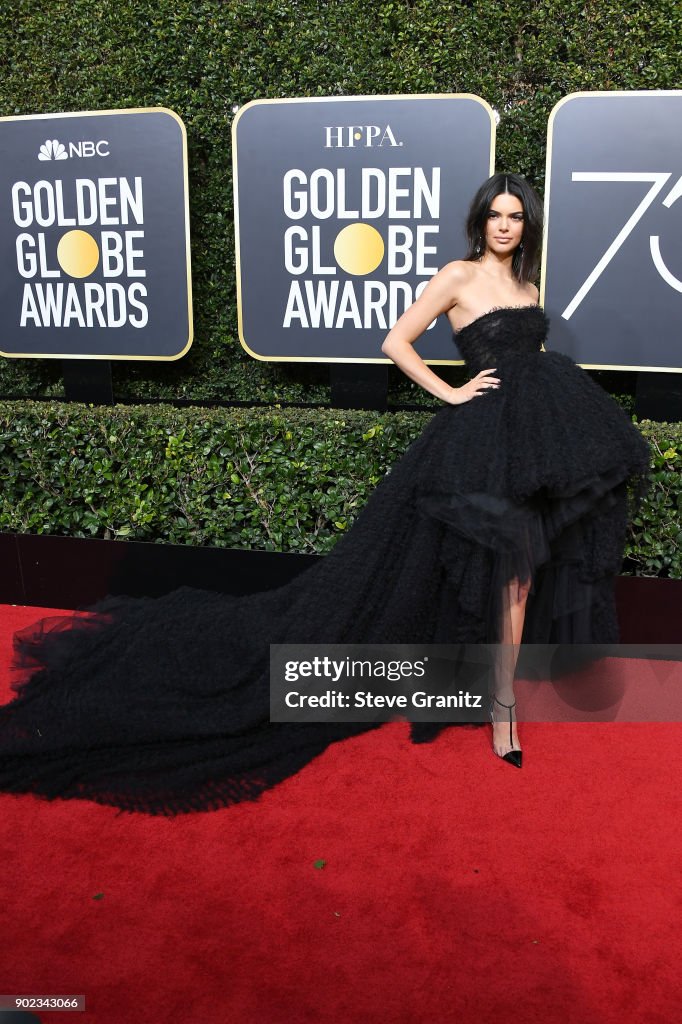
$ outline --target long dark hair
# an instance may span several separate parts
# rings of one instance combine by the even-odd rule
[[[508,193],[518,198],[522,204],[524,216],[524,226],[521,244],[514,251],[512,262],[512,273],[519,282],[524,283],[533,281],[537,273],[539,262],[542,237],[543,211],[541,201],[532,186],[521,176],[513,173],[497,173],[491,177],[480,187],[471,204],[466,223],[466,231],[469,249],[464,259],[470,261],[478,260],[486,250],[485,233],[487,219],[491,204],[498,195]]]

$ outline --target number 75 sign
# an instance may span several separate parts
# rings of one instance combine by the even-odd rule
[[[584,366],[682,371],[682,202],[677,202],[682,196],[682,91],[574,93],[555,106],[549,121],[545,207],[545,238],[541,295],[553,327],[548,346],[565,351]]]

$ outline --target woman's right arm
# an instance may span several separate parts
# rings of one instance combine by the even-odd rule
[[[496,378],[486,376],[493,370],[483,370],[474,378],[458,389],[449,385],[430,369],[414,348],[414,344],[436,317],[452,308],[456,303],[459,289],[466,279],[466,270],[455,262],[445,266],[431,279],[420,296],[404,313],[389,332],[382,344],[382,351],[410,378],[431,394],[449,404],[462,404],[500,381]]]

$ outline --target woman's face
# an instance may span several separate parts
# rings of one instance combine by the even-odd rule
[[[502,193],[495,197],[489,208],[486,221],[485,234],[486,249],[498,255],[513,252],[521,241],[524,228],[524,220],[523,205],[517,197],[507,193]]]

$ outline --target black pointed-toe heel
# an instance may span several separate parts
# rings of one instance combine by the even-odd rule
[[[512,717],[512,712],[516,705],[516,700],[510,706],[503,703],[493,696],[490,706],[490,711],[491,723],[495,724],[494,715],[494,702],[505,708],[509,711],[510,740],[510,744],[513,744],[512,731],[513,718]],[[519,749],[514,749],[503,755],[497,755],[507,762],[519,768],[522,768],[522,751]]]

